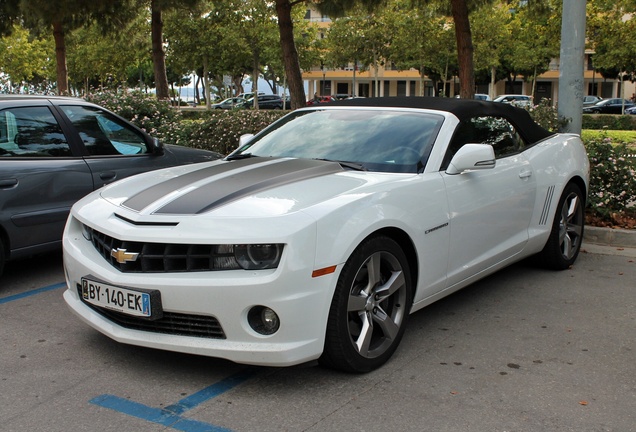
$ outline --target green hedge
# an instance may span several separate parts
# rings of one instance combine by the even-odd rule
[[[617,130],[636,130],[636,115],[622,115],[600,114],[584,114],[582,121],[582,128],[587,129],[600,130],[598,129]]]

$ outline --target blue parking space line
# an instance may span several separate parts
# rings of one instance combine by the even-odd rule
[[[169,412],[163,409],[154,408],[126,399],[111,395],[105,394],[92,399],[90,402],[96,405],[116,411],[130,416],[185,432],[231,432],[230,430],[206,423],[184,418]]]
[[[164,409],[176,414],[180,414],[194,408],[202,403],[219,395],[235,387],[248,379],[255,374],[255,369],[249,369],[230,376],[183,399],[175,404],[167,407]]]
[[[2,298],[0,298],[0,304],[8,303],[13,301],[18,300],[35,295],[45,292],[62,288],[67,286],[65,282],[60,283],[54,284],[49,286],[36,289],[18,294]]]
[[[202,403],[222,394],[247,380],[255,374],[255,369],[247,369],[224,379],[189,396],[174,404],[162,409],[149,407],[140,403],[108,394],[101,395],[92,399],[90,403],[144,420],[185,432],[232,432],[230,429],[182,417],[181,414],[196,407]]]

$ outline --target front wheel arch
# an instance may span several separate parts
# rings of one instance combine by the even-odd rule
[[[413,298],[413,285],[407,257],[399,243],[393,239],[384,235],[373,235],[362,241],[347,260],[338,279],[330,307],[326,329],[324,350],[319,360],[322,365],[347,372],[364,373],[378,368],[390,358],[399,345],[409,317]]]
[[[8,251],[5,251],[4,240],[1,230],[0,231],[0,276],[2,275],[4,267],[8,253]]]

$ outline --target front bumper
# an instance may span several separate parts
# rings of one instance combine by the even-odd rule
[[[80,222],[71,217],[64,236],[64,262],[68,288],[63,295],[71,310],[87,324],[118,342],[147,347],[221,358],[244,364],[276,366],[288,366],[305,362],[318,358],[323,350],[328,313],[340,265],[335,273],[312,279],[314,256],[307,251],[315,250],[315,236],[311,229],[296,234],[294,241],[287,243],[285,254],[293,255],[293,259],[284,259],[276,270],[247,271],[241,270],[185,273],[122,273],[110,265],[82,235]],[[211,316],[217,319],[226,339],[160,333],[123,327],[98,312],[81,299],[77,289],[82,277],[88,275],[111,285],[135,289],[152,289],[161,291],[162,310],[173,313]],[[255,306],[266,306],[275,311],[280,319],[280,328],[275,334],[265,336],[253,331],[248,322],[248,311]]]

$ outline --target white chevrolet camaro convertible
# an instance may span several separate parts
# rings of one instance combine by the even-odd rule
[[[294,111],[256,135],[243,138],[239,148],[223,160],[166,169],[138,175],[107,186],[85,197],[73,207],[63,238],[65,268],[68,287],[63,296],[70,307],[84,322],[115,340],[136,345],[223,358],[245,364],[285,366],[316,360],[327,366],[350,372],[367,372],[387,362],[398,346],[408,322],[409,314],[505,266],[533,255],[546,267],[565,270],[576,261],[583,235],[589,164],[584,147],[578,135],[551,133],[536,125],[524,109],[485,101],[410,97],[348,100]]]

